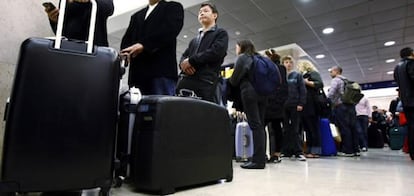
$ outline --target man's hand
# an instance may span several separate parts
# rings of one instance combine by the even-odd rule
[[[194,67],[190,64],[188,58],[184,60],[180,65],[181,70],[186,74],[189,75],[194,75],[194,74],[196,71]]]
[[[57,8],[53,9],[55,10],[48,11],[46,7],[45,10],[46,14],[47,13],[49,20],[55,23],[57,23],[59,14],[59,9]]]
[[[302,110],[303,112],[303,106],[298,105],[297,107],[297,111],[301,112]]]
[[[135,44],[129,47],[122,50],[121,51],[121,55],[129,57],[128,58],[128,62],[130,62],[131,58],[135,58],[138,54],[142,53],[144,49],[144,46],[142,44],[138,43],[136,44]]]

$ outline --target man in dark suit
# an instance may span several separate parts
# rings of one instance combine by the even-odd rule
[[[121,47],[121,54],[128,56],[130,61],[129,76],[128,83],[130,87],[134,86],[140,89],[143,94],[154,94],[173,95],[177,79],[176,44],[176,38],[180,32],[183,26],[184,12],[183,6],[179,3],[173,1],[169,2],[162,0],[149,0],[149,6],[135,13],[132,17],[128,28],[122,40]]]
[[[219,75],[220,67],[225,58],[228,46],[228,33],[223,29],[218,27],[216,23],[218,16],[218,12],[215,6],[209,3],[202,3],[200,9],[198,19],[202,26],[199,30],[199,35],[190,42],[188,47],[182,56],[180,62],[180,67],[182,71],[177,86],[177,92],[181,89],[188,89],[194,91],[196,95],[205,100],[217,103],[219,102],[218,98],[216,95],[217,89],[217,85],[220,79]]]
[[[65,17],[63,31],[63,36],[72,39],[83,40],[87,40],[88,36],[89,28],[89,24],[91,12],[91,5],[89,0],[68,0],[66,7]],[[100,46],[108,46],[107,33],[107,18],[113,14],[114,10],[113,0],[96,0],[98,8],[97,11],[96,24],[95,29],[94,44]],[[56,33],[59,10],[58,8],[51,9],[46,6],[45,10],[48,15],[51,26],[54,33]]]

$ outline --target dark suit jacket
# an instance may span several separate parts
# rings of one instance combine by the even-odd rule
[[[82,40],[87,40],[88,36],[90,20],[91,7],[91,3],[79,3],[75,2],[73,3],[67,3],[64,22],[63,35],[64,36],[71,39]],[[107,31],[107,21],[108,17],[112,15],[114,10],[113,0],[96,0],[98,8],[97,11],[97,15],[95,29],[94,44],[100,46],[108,46]],[[50,21],[51,26],[54,33],[56,33],[57,28],[57,24]]]
[[[150,79],[157,77],[166,77],[176,79],[178,74],[177,68],[176,51],[176,38],[182,29],[184,14],[183,6],[179,3],[175,2],[168,2],[161,0],[156,7],[151,13],[145,21],[144,19],[149,6],[135,13],[132,17],[128,28],[122,40],[121,50],[137,43],[141,43],[144,47],[144,52],[132,59],[129,72],[129,85],[141,84],[146,82]]]
[[[220,69],[226,55],[228,47],[228,39],[229,41],[228,33],[224,29],[216,27],[216,28],[205,33],[202,39],[198,48],[197,37],[190,42],[188,47],[182,56],[180,62],[188,58],[190,63],[196,70],[195,74],[187,77],[191,77],[199,79],[214,81],[218,77]]]

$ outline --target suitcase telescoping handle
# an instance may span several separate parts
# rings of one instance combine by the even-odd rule
[[[97,5],[96,0],[90,0],[91,4],[92,4],[91,15],[89,31],[89,34],[87,42],[87,53],[91,54],[93,50],[94,35],[95,29],[96,18],[97,10]],[[56,36],[55,45],[55,49],[60,49],[61,47],[62,35],[64,19],[66,7],[66,0],[61,0],[60,5],[60,7],[58,21]]]

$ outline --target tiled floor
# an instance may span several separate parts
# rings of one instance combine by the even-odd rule
[[[408,156],[399,151],[391,151],[387,148],[382,149],[371,149],[360,157],[356,158],[334,157],[326,157],[318,159],[310,159],[306,162],[302,162],[285,158],[280,164],[268,164],[264,170],[244,170],[239,167],[240,163],[234,163],[234,178],[232,182],[228,183],[224,182],[210,185],[200,186],[194,188],[176,191],[175,195],[180,196],[294,196],[414,196],[414,161],[409,160]],[[142,196],[149,194],[132,192],[128,186],[123,187],[110,190],[113,196]],[[83,196],[99,196],[95,191],[84,191]],[[38,196],[34,192],[31,196]]]
[[[245,170],[240,168],[238,163],[234,163],[234,178],[232,182],[228,183],[220,183],[183,190],[177,191],[174,195],[181,196],[231,196],[235,195],[240,196],[297,196],[404,196],[414,196],[414,161],[409,160],[407,156],[400,151],[391,151],[387,148],[382,149],[371,149],[360,157],[356,158],[334,157],[328,157],[317,159],[313,159],[303,162],[287,159],[278,164],[268,164],[264,170]],[[129,188],[123,187],[121,188],[112,190],[112,195],[119,196],[148,195],[141,193],[132,193]]]

